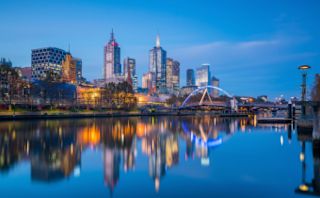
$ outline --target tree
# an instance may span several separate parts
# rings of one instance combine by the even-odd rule
[[[21,86],[21,81],[19,77],[18,72],[10,66],[6,65],[1,65],[0,68],[0,96],[3,102],[10,105],[12,104],[12,100],[13,100],[16,98],[18,98]]]
[[[135,96],[134,97],[134,92],[132,86],[128,82],[124,81],[116,84],[112,82],[106,84],[103,93],[103,101],[105,102],[106,106],[111,107],[121,108],[130,109],[134,108],[136,106],[137,100]]]

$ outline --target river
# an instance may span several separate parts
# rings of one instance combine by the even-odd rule
[[[317,194],[320,189],[317,182],[311,182],[320,180],[319,154],[311,148],[316,146],[297,135],[294,125],[258,125],[254,118],[222,118],[211,116],[192,116],[170,117],[159,117],[146,117],[44,120],[0,122],[0,197],[121,197],[303,197],[310,193]]]

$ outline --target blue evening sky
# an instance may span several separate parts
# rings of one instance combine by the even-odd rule
[[[67,0],[0,0],[0,57],[10,58],[15,66],[31,66],[31,49],[50,46],[57,47],[67,50],[70,42],[72,55],[83,59],[83,75],[90,80],[102,77],[103,47],[110,37],[110,30],[114,28],[115,36],[121,47],[121,59],[129,56],[137,59],[137,70],[139,77],[139,84],[141,84],[141,75],[148,70],[148,52],[155,44],[156,33],[160,34],[162,47],[167,50],[168,56],[181,62],[181,85],[185,85],[186,68],[198,68],[203,63],[211,63],[211,73],[221,80],[221,87],[231,93],[239,95],[258,95],[267,94],[271,99],[282,94],[286,97],[299,96],[301,79],[297,66],[303,64],[308,64],[312,66],[309,77],[309,84],[313,83],[315,73],[320,73],[320,0],[276,0],[272,1],[252,0],[213,0],[209,1],[199,0],[195,1],[179,0]]]

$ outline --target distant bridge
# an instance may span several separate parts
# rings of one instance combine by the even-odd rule
[[[179,109],[191,109],[193,108],[206,106],[213,107],[225,107],[223,108],[229,107],[234,110],[237,110],[237,102],[235,98],[230,94],[226,91],[221,88],[214,86],[209,85],[207,86],[199,87],[191,93],[188,96],[184,101],[180,107]],[[226,102],[218,101],[213,101],[209,93],[209,89],[217,90],[225,94],[230,98],[232,98],[230,101],[230,103]],[[203,93],[199,102],[188,103],[191,97],[200,94],[198,93]],[[205,101],[205,97],[207,96],[208,97],[208,101]]]
[[[229,109],[234,111],[238,111],[239,108],[244,108],[248,110],[268,109],[269,110],[283,110],[288,108],[288,104],[263,103],[257,102],[251,103],[247,103],[243,104],[238,102],[233,95],[232,95],[223,89],[218,87],[208,85],[208,86],[199,87],[191,93],[187,97],[179,108],[180,109],[188,109],[190,110],[195,109],[208,108]],[[217,90],[223,93],[228,97],[231,98],[229,101],[214,101],[211,97],[208,91],[210,89]],[[191,97],[194,96],[198,95],[200,92],[202,95],[200,100],[195,102],[190,102]],[[208,100],[204,100],[207,96]]]

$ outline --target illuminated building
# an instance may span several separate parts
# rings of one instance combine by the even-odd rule
[[[156,39],[156,46],[149,51],[149,72],[151,72],[155,74],[155,77],[152,84],[155,85],[155,91],[158,93],[166,93],[166,52],[160,45],[160,39],[159,34]]]
[[[186,85],[189,86],[194,86],[195,84],[195,74],[193,69],[187,69],[186,74],[187,72]]]
[[[166,67],[166,81],[167,91],[171,94],[176,94],[176,96],[179,92],[180,74],[180,64],[179,62],[174,60],[171,58],[167,58]]]
[[[70,53],[66,53],[65,58],[66,59],[62,61],[62,81],[65,82],[75,84],[77,81],[76,67],[76,63],[73,59],[72,55]]]
[[[150,94],[154,93],[156,88],[155,87],[155,73],[151,72],[149,72],[144,74],[143,73],[142,82],[142,88],[147,89],[148,89],[148,93]]]
[[[208,64],[204,64],[199,68],[197,68],[196,73],[196,84],[198,87],[202,87],[205,86],[210,85],[210,65]]]
[[[121,76],[121,72],[120,53],[120,49],[119,44],[115,41],[113,30],[112,30],[110,39],[106,46],[104,48],[104,79],[106,80],[110,78],[115,78],[113,77]]]
[[[81,104],[95,104],[100,100],[101,96],[101,89],[97,87],[86,85],[88,86],[77,86],[77,102]]]
[[[32,62],[31,61],[32,71],[32,78],[35,80],[42,80],[46,79],[50,74],[54,81],[55,80],[59,80],[61,79],[62,71],[62,61],[65,59],[66,53],[64,50],[57,48],[51,47],[46,48],[34,49],[32,51],[32,58],[31,56]]]
[[[124,69],[124,77],[125,79],[129,79],[130,78],[132,82],[132,86],[134,91],[137,92],[138,81],[137,83],[138,78],[136,74],[136,63],[135,59],[127,57],[127,58],[124,59],[124,65],[123,63]]]
[[[214,76],[211,78],[211,85],[217,87],[219,87],[220,81],[219,79]],[[215,89],[214,89],[212,93],[213,97],[219,97],[219,90]]]

